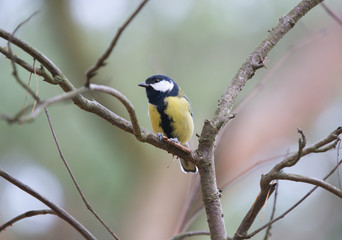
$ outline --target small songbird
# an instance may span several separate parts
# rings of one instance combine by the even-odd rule
[[[153,132],[164,135],[170,139],[177,141],[182,145],[186,145],[188,140],[190,139],[193,133],[194,127],[192,113],[192,109],[189,101],[177,84],[170,77],[162,75],[154,75],[137,85],[145,88],[149,104],[148,110]],[[197,173],[197,167],[192,163],[183,159],[180,159],[181,166],[184,172],[188,172]]]

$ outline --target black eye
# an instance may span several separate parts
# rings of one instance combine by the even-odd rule
[[[160,79],[155,79],[155,83],[161,82],[160,81]]]

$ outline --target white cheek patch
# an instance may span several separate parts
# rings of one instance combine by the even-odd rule
[[[167,92],[172,90],[174,86],[173,82],[171,82],[163,80],[163,81],[158,82],[150,85],[154,90],[162,92]]]

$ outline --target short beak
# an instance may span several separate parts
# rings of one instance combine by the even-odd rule
[[[140,83],[139,82],[138,86],[147,88],[147,87],[151,86],[150,85],[144,82]]]

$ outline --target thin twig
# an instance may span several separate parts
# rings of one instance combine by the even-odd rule
[[[18,74],[11,47],[11,42],[13,39],[15,34],[19,29],[20,27],[29,21],[32,17],[36,15],[39,11],[37,11],[32,14],[25,20],[18,25],[9,37],[7,45],[8,47],[8,51],[11,61],[11,63],[13,71],[12,73],[17,82],[35,99],[39,101],[39,97],[35,95],[35,94],[20,78]]]
[[[120,37],[123,32],[131,22],[142,9],[148,1],[149,0],[143,0],[139,6],[124,23],[118,30],[110,45],[109,46],[102,56],[97,60],[96,64],[90,67],[86,72],[86,81],[85,86],[89,86],[90,82],[90,79],[95,75],[97,70],[101,67],[105,65],[106,60],[110,55],[118,41]]]
[[[4,48],[0,47],[0,53],[1,53],[9,59],[10,59],[22,67],[26,70],[31,73],[35,73],[33,72],[36,71],[36,74],[44,78],[44,82],[45,81],[51,84],[57,84],[57,82],[42,68],[37,69],[36,67],[34,70],[33,66],[28,63],[22,59],[14,55],[12,55]]]
[[[21,114],[21,117],[25,114],[27,101],[28,95],[29,93],[27,89],[26,93],[24,102],[24,106]],[[28,81],[27,88],[28,90],[29,88],[32,76],[32,73],[30,73]],[[20,128],[22,125],[22,121],[20,121]]]
[[[342,26],[342,19],[337,16],[323,1],[321,4],[321,5],[332,18],[341,26]]]
[[[278,180],[276,180],[276,184],[274,194],[274,199],[272,211],[270,219],[271,222],[274,218],[276,209],[277,200],[278,196],[278,189],[279,187]],[[264,240],[266,240],[271,236],[271,232],[272,224],[271,224],[267,227],[266,232],[264,238]]]
[[[36,86],[36,90],[35,94],[37,98],[38,96],[38,81],[36,69],[35,64],[36,60],[34,58],[33,61],[33,65],[35,80]],[[37,99],[36,98],[33,105],[32,112],[33,112],[37,103]]]
[[[279,172],[280,173],[273,174],[274,179],[284,180],[288,180],[297,182],[301,182],[310,184],[318,186],[328,191],[336,196],[337,196],[340,198],[342,198],[342,191],[336,187],[326,182],[319,179],[304,176],[300,175],[287,173]]]
[[[301,135],[298,141],[298,151],[295,153],[290,155],[283,160],[279,163],[274,166],[271,171],[261,177],[260,184],[262,194],[268,191],[270,182],[277,179],[278,174],[280,178],[286,178],[282,174],[281,170],[286,167],[293,166],[293,164],[298,162],[300,158],[308,154],[313,153],[318,149],[322,149],[323,148],[327,150],[331,149],[325,148],[326,144],[330,146],[332,142],[336,144],[339,139],[339,135],[342,134],[342,127],[338,127],[325,138],[310,146],[305,148],[306,143],[306,139],[304,134],[299,128],[298,131]],[[246,215],[239,227],[233,239],[235,240],[246,239],[252,237],[251,234],[247,235],[247,232],[251,226],[254,220],[254,219],[249,216],[256,216],[261,208],[261,207],[257,205],[259,207],[252,207]],[[300,180],[305,181],[312,181],[309,183],[315,183],[338,196],[342,194],[340,190],[330,185],[328,186],[325,182],[316,179],[312,180],[312,179],[309,180],[305,177]],[[262,226],[265,228],[282,217],[275,219],[266,225]],[[300,179],[292,175],[288,178],[292,178],[294,180]],[[304,200],[304,199],[291,209],[288,211],[290,212]],[[338,166],[333,170],[335,171]],[[316,185],[315,188],[319,188]],[[327,175],[330,176],[330,173]]]
[[[339,141],[337,145],[337,154],[336,158],[337,164],[340,158],[340,145],[341,141]],[[341,184],[340,171],[337,171],[337,177],[338,181],[339,189],[342,189]]]
[[[45,108],[45,113],[47,117],[48,121],[54,140],[59,153],[60,157],[64,164],[73,182],[83,201],[87,208],[106,229],[113,237],[114,239],[119,240],[118,236],[113,232],[110,228],[95,211],[91,206],[87,200],[76,180],[65,158],[61,149],[56,135],[50,118],[47,108]]]
[[[22,190],[26,192],[43,203],[47,206],[51,208],[56,214],[58,216],[67,222],[81,234],[85,239],[92,240],[96,240],[96,238],[90,233],[88,229],[87,229],[67,212],[63,209],[59,207],[55,204],[50,201],[28,186],[10,175],[4,171],[5,170],[0,169],[0,176],[8,181]]]
[[[310,146],[311,147],[307,147],[304,149],[300,150],[301,146],[301,143],[299,143],[299,150],[300,154],[302,157],[307,155],[311,153],[319,152],[323,152],[322,149],[326,151],[327,151],[333,148],[334,145],[335,147],[339,139],[339,135],[342,134],[342,127],[338,127],[325,138]],[[279,163],[273,168],[273,171],[279,171],[291,164],[291,163],[296,161],[298,158],[298,152],[293,154],[292,154],[287,157]],[[328,147],[330,148],[325,148],[326,145],[330,146]],[[329,144],[333,142],[333,145]]]
[[[184,238],[188,238],[196,236],[202,236],[209,235],[211,234],[207,231],[193,231],[191,232],[187,232],[176,235],[169,239],[170,240],[183,240]]]
[[[31,217],[39,215],[43,215],[48,214],[56,215],[56,213],[50,209],[44,209],[42,210],[36,210],[28,211],[17,216],[4,224],[0,226],[0,232],[6,229],[6,228],[11,226],[15,223],[25,218]]]
[[[58,76],[63,76],[62,71],[49,59],[43,54],[35,48],[30,45],[24,41],[16,37],[10,33],[0,28],[0,37],[8,41],[22,49],[24,51],[32,57],[38,61],[50,72],[53,77]],[[9,56],[13,56],[13,54],[9,52]],[[14,57],[9,57],[10,59]]]
[[[53,104],[67,100],[71,99],[79,95],[88,91],[90,90],[85,87],[80,88],[73,91],[64,93],[48,99],[42,102],[39,102],[34,111],[27,115],[21,116],[22,111],[19,112],[16,116],[12,117],[7,116],[3,115],[0,115],[0,119],[1,117],[10,123],[17,122],[29,122],[33,120],[47,107],[52,104]]]
[[[243,237],[243,239],[247,239],[251,238],[269,226],[283,218],[289,213],[302,203],[305,199],[311,195],[318,187],[319,186],[315,186],[305,195],[297,202],[290,208],[282,214],[268,223],[259,228],[253,232]],[[339,167],[342,163],[342,160],[340,160],[337,164],[323,179],[324,181],[328,179]]]
[[[15,121],[25,122],[34,120],[45,108],[52,104],[55,104],[64,101],[72,99],[77,96],[81,94],[89,91],[106,93],[116,98],[124,105],[126,109],[129,114],[133,129],[133,134],[140,140],[142,139],[140,126],[139,126],[137,117],[133,106],[129,100],[121,93],[115,89],[103,85],[91,84],[88,88],[84,86],[69,92],[58,95],[40,102],[35,110],[26,116],[22,116],[22,115],[25,110],[25,107],[22,111],[21,110],[22,114],[14,116],[12,119],[8,117],[0,116],[0,118],[5,118],[6,120],[11,119],[9,122],[17,122]],[[178,144],[176,146],[186,152],[191,153],[188,148],[187,148]]]

